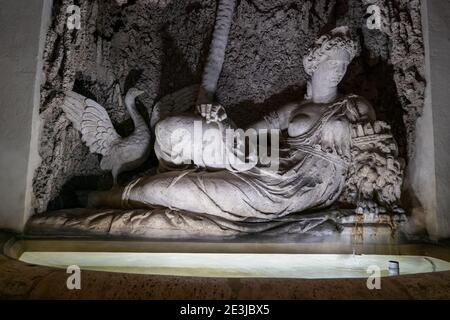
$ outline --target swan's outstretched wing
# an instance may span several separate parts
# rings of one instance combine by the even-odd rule
[[[114,128],[108,114],[105,109],[93,100],[87,99],[85,111],[83,114],[81,131],[83,140],[90,149],[91,152],[98,153],[106,156],[111,149],[112,145],[121,139]]]
[[[72,123],[75,128],[79,131],[81,131],[81,127],[82,117],[85,107],[85,101],[87,98],[73,91],[70,91],[65,94],[65,97],[62,106],[61,106],[66,116]]]
[[[74,127],[80,131],[82,136],[82,140],[86,143],[92,153],[98,153],[104,156],[108,154],[111,149],[112,145],[122,138],[118,135],[112,124],[108,114],[104,108],[94,101],[74,92],[69,92],[66,97],[62,106],[69,120],[73,123]]]
[[[157,122],[165,117],[170,114],[179,114],[187,111],[194,107],[197,99],[200,86],[197,84],[186,87],[164,97],[154,105],[153,110],[149,110],[150,120],[150,125],[153,130]]]

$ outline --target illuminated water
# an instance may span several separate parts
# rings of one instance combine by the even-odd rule
[[[366,255],[322,254],[220,254],[198,253],[142,253],[104,252],[24,252],[19,260],[33,264],[64,268],[70,265],[77,265],[83,270],[91,270],[115,272],[166,275],[208,277],[254,277],[277,278],[308,278],[312,279],[325,278],[366,278],[370,275],[368,271],[369,267],[376,266],[380,268],[382,276],[388,276],[388,263],[390,259],[400,262],[400,275],[441,271],[450,271],[450,263],[439,259],[420,256]]]

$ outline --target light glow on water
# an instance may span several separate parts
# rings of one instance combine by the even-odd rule
[[[326,278],[366,278],[371,274],[367,273],[369,266],[378,266],[381,270],[381,276],[389,276],[388,266],[390,259],[400,262],[400,275],[441,271],[450,271],[450,263],[434,258],[419,256],[367,255],[323,254],[221,254],[199,253],[145,253],[103,252],[24,252],[19,260],[32,264],[64,268],[70,265],[77,265],[83,270],[91,270],[113,272],[164,275],[206,277],[253,277],[276,278],[307,278],[311,279]]]

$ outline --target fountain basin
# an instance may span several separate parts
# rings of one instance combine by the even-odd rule
[[[417,256],[329,254],[222,254],[200,253],[163,253],[109,252],[39,252],[24,252],[18,260],[31,264],[61,268],[66,268],[72,265],[78,266],[83,270],[107,271],[112,272],[162,275],[203,277],[274,278],[295,278],[316,279],[339,278],[367,278],[373,273],[374,267],[379,268],[381,276],[389,276],[388,264],[391,259],[400,262],[400,275],[436,272],[441,271],[450,271],[450,263],[436,258]]]
[[[213,243],[172,241],[166,242],[92,240],[73,239],[32,239],[12,240],[5,245],[5,253],[11,257],[29,264],[62,268],[74,265],[79,266],[81,270],[89,270],[124,273],[175,276],[227,278],[294,278],[301,279],[366,278],[373,274],[373,270],[379,270],[382,277],[389,276],[389,261],[399,261],[400,275],[406,275],[446,271],[450,271],[450,251],[445,247],[409,244],[389,245],[368,245],[350,246],[333,243],[310,243],[306,244],[286,243],[282,244],[264,243],[243,243],[231,242]]]

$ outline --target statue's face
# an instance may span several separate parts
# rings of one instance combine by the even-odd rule
[[[348,65],[350,62],[350,56],[346,50],[339,49],[335,50],[329,54],[327,59],[320,63],[317,70],[313,74],[314,81],[322,86],[330,87],[334,87],[338,85],[341,81],[345,75]]]

